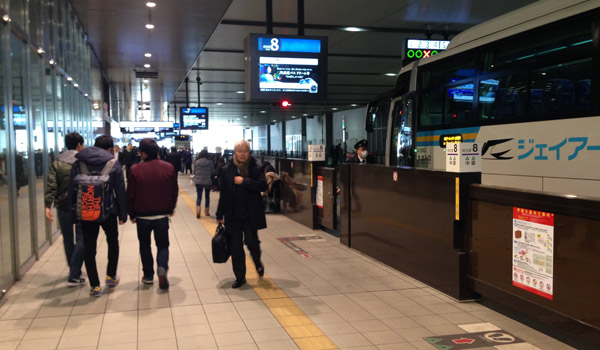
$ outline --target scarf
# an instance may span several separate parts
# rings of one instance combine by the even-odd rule
[[[250,157],[247,161],[243,162],[240,162],[236,159],[238,158],[233,157],[233,161],[235,166],[237,167],[239,172],[242,177],[246,178],[248,175],[248,168],[250,161]]]

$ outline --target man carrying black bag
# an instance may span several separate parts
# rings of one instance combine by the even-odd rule
[[[257,165],[256,159],[250,156],[250,145],[245,139],[235,143],[233,161],[225,166],[219,179],[220,195],[216,217],[219,223],[225,222],[230,245],[233,269],[236,279],[231,288],[238,288],[246,283],[246,273],[245,254],[243,246],[245,242],[250,252],[259,276],[264,276],[264,269],[261,259],[260,243],[257,231],[266,227],[266,219],[262,203],[261,192],[267,191],[267,184],[264,172]]]

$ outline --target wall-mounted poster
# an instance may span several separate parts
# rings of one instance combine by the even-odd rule
[[[513,286],[523,289],[551,300],[553,299],[553,270],[554,214],[535,210],[513,207],[513,251],[512,282]]]

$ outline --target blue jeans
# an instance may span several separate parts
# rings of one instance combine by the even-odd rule
[[[211,185],[200,185],[196,184],[197,196],[196,205],[200,207],[202,199],[202,193],[204,189],[205,195],[205,207],[208,208],[210,203],[210,191]]]
[[[136,221],[139,244],[139,249],[143,270],[144,278],[150,279],[153,278],[154,272],[153,263],[154,265],[151,247],[151,235],[153,230],[157,251],[157,266],[168,270],[169,250],[169,238],[168,234],[169,226],[169,217],[165,218],[150,220],[136,218]]]
[[[69,279],[79,279],[82,273],[81,268],[83,264],[85,255],[84,251],[83,236],[80,224],[74,222],[73,216],[68,209],[57,209],[59,224],[63,237],[64,247],[68,265],[70,269],[69,274]],[[75,224],[75,231],[74,233],[73,226]]]

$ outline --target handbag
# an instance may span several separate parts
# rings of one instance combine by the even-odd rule
[[[214,263],[226,263],[231,255],[230,251],[229,242],[229,238],[226,233],[225,226],[221,223],[219,223],[214,237],[212,239],[212,254]]]

